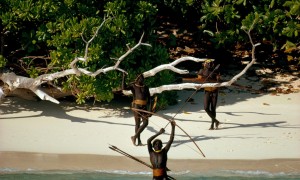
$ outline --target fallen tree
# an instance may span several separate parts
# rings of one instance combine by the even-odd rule
[[[93,77],[97,76],[100,74],[104,74],[110,71],[119,71],[128,74],[126,70],[120,68],[119,66],[121,63],[128,55],[141,46],[147,46],[151,47],[151,45],[146,43],[142,42],[144,34],[141,37],[139,41],[135,46],[131,47],[127,46],[128,50],[121,56],[117,59],[115,65],[104,68],[99,69],[94,72],[89,71],[83,68],[79,68],[75,65],[79,61],[87,62],[88,58],[88,49],[90,44],[94,39],[96,37],[99,30],[108,19],[104,19],[101,25],[97,29],[92,38],[87,41],[82,37],[82,38],[85,43],[85,52],[84,57],[76,57],[70,64],[70,69],[65,70],[49,74],[44,74],[39,76],[35,78],[31,78],[17,75],[13,72],[4,72],[0,74],[0,79],[3,83],[0,89],[0,96],[4,97],[11,94],[19,89],[25,90],[29,90],[42,100],[46,100],[55,103],[59,104],[59,101],[52,96],[48,94],[44,87],[42,89],[42,85],[46,83],[52,85],[52,88],[54,88],[59,92],[63,92],[61,93],[66,95],[70,94],[62,91],[60,87],[54,86],[52,82],[56,79],[64,77],[70,75],[75,75],[79,76],[83,74]],[[255,55],[255,48],[260,44],[254,44],[251,37],[250,33],[255,22],[254,21],[252,25],[246,32],[249,37],[252,48],[252,60],[241,72],[236,75],[230,80],[226,82],[218,83],[206,83],[202,84],[196,83],[189,83],[173,84],[158,86],[160,87],[150,88],[151,95],[161,93],[164,91],[168,91],[188,89],[198,89],[208,87],[217,87],[230,86],[235,82],[254,64],[256,60]],[[144,77],[147,78],[156,75],[159,71],[170,70],[179,74],[188,74],[190,71],[176,68],[175,66],[180,63],[184,61],[188,61],[201,62],[205,61],[207,58],[202,59],[188,56],[186,57],[182,57],[168,64],[160,65],[154,68],[143,73]],[[126,95],[131,95],[131,91],[122,91]]]
[[[251,61],[247,64],[241,72],[234,76],[228,81],[220,83],[203,83],[205,84],[197,83],[185,83],[177,84],[163,85],[159,87],[154,88],[150,88],[150,91],[151,95],[162,93],[164,91],[180,90],[187,89],[194,89],[196,90],[207,87],[228,87],[230,86],[238,80],[241,76],[245,74],[250,67],[256,62],[255,52],[255,48],[261,43],[254,44],[254,43],[251,37],[251,31],[255,23],[254,21],[252,25],[248,30],[245,30],[245,31],[249,38],[250,42],[252,46],[252,57]],[[145,78],[153,76],[160,71],[168,69],[180,74],[184,74],[188,73],[188,71],[180,70],[175,68],[174,66],[180,62],[187,60],[193,60],[197,62],[202,62],[206,60],[207,59],[199,59],[191,57],[183,57],[176,60],[172,63],[159,66],[153,69],[143,73],[143,74]],[[128,91],[123,94],[129,95],[132,93]]]

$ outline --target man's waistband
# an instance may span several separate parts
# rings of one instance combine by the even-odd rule
[[[205,87],[204,90],[207,91],[212,92],[218,89],[217,87]]]
[[[159,168],[161,169],[153,169],[153,176],[159,177],[160,176],[164,176],[165,174],[165,169],[163,168]]]
[[[133,103],[139,105],[147,105],[147,101],[145,100],[141,100],[135,99],[137,100],[133,100]]]

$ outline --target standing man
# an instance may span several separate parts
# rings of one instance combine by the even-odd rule
[[[134,82],[132,83],[128,86],[125,85],[125,75],[123,72],[122,86],[122,90],[131,90],[133,97],[132,108],[140,109],[143,110],[147,110],[147,105],[151,107],[150,94],[149,89],[144,83],[144,78],[143,74],[138,75]],[[134,111],[135,127],[135,135],[131,137],[132,143],[137,146],[141,146],[143,145],[140,138],[140,135],[146,127],[147,127],[148,123],[149,114],[141,112],[138,112]],[[136,139],[138,140],[138,144],[136,144]],[[142,121],[142,126],[141,124]]]
[[[167,154],[172,144],[174,139],[175,127],[176,124],[174,120],[172,122],[171,121],[172,129],[169,140],[164,148],[162,148],[162,141],[159,139],[155,139],[156,137],[165,132],[165,130],[163,128],[156,134],[149,138],[147,142],[148,146],[148,151],[150,156],[150,160],[153,167],[153,180],[165,180],[169,179],[169,176],[167,174],[167,161],[168,159]],[[152,144],[152,141],[154,139],[156,140],[154,140]]]
[[[216,111],[218,96],[218,89],[220,88],[214,87],[207,87],[205,88],[204,89],[204,109],[211,119],[211,125],[209,129],[210,130],[218,129],[220,123],[216,118]],[[202,80],[202,82],[215,83],[220,81],[220,73],[214,71],[215,67],[215,66],[212,60],[207,60],[203,63],[203,67],[198,73],[198,79],[200,79],[200,83]],[[214,128],[214,124],[215,126],[217,128]]]

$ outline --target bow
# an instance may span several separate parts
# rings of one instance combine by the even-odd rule
[[[140,109],[132,108],[130,108],[134,111],[139,113],[144,112],[142,113],[147,113],[149,114],[154,115],[161,118],[166,120],[169,121],[170,124],[171,120],[163,116],[156,113]],[[191,141],[192,141],[199,151],[204,158],[205,156],[203,152],[202,152],[200,148],[191,137],[187,132],[176,123],[176,125],[184,134],[188,136]]]

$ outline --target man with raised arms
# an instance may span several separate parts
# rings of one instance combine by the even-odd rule
[[[167,175],[167,161],[168,159],[167,154],[172,144],[174,139],[175,127],[176,124],[174,120],[172,122],[171,120],[172,129],[169,140],[165,146],[166,147],[162,148],[162,141],[159,139],[154,139],[158,136],[165,132],[165,130],[163,128],[156,134],[150,137],[147,142],[149,154],[150,156],[150,160],[153,167],[153,180],[166,180],[171,178],[171,177]],[[152,142],[153,140],[153,144]]]

